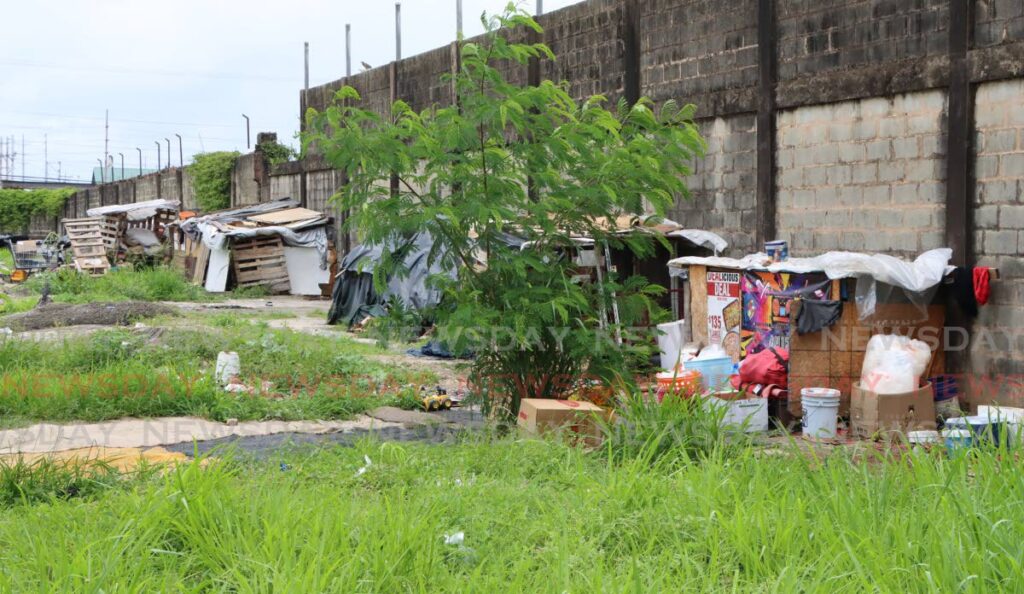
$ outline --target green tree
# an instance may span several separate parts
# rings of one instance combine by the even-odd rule
[[[443,291],[444,302],[435,314],[440,334],[456,349],[475,350],[473,377],[476,388],[488,396],[504,396],[508,412],[517,413],[520,397],[550,397],[562,394],[573,380],[587,376],[609,382],[628,381],[624,351],[615,347],[604,320],[613,290],[623,311],[644,315],[653,307],[649,297],[660,289],[640,279],[605,279],[602,284],[574,281],[576,269],[568,254],[581,237],[643,256],[652,253],[654,235],[645,233],[617,234],[607,222],[623,215],[664,214],[677,197],[688,194],[683,180],[704,144],[692,119],[695,108],[667,102],[658,109],[645,97],[631,106],[622,100],[610,111],[603,96],[577,102],[567,91],[567,85],[545,80],[535,87],[508,83],[501,69],[509,64],[524,65],[531,59],[554,59],[546,45],[510,43],[505,34],[516,27],[542,31],[534,20],[510,4],[502,17],[482,19],[487,31],[481,42],[463,44],[461,68],[453,77],[459,105],[415,112],[403,101],[394,102],[391,113],[383,116],[358,107],[359,94],[350,86],[337,91],[334,104],[321,112],[309,110],[303,147],[320,153],[334,166],[348,171],[349,182],[334,199],[353,214],[347,222],[358,229],[364,242],[377,243],[428,232],[436,241],[430,260],[457,272],[457,281],[440,275],[431,280]],[[387,275],[402,274],[401,258],[387,256],[374,273],[381,289]],[[506,241],[509,233],[529,242],[525,250]]]
[[[230,205],[231,173],[240,154],[234,151],[221,151],[196,154],[193,158],[193,163],[188,166],[188,172],[192,179],[192,183],[196,196],[196,201],[201,211],[208,212],[226,208]]]

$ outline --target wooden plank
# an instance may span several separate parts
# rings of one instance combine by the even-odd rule
[[[703,266],[689,266],[690,302],[690,320],[692,341],[702,344],[706,344],[708,339],[707,330],[707,268]]]
[[[323,218],[323,214],[317,211],[312,210],[305,208],[297,207],[264,214],[249,216],[248,220],[269,225],[281,225]]]
[[[195,264],[192,279],[193,283],[201,285],[205,283],[206,270],[210,255],[210,251],[208,247],[200,241],[196,243],[199,244],[197,252],[195,256]]]

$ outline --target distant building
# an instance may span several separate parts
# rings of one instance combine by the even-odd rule
[[[101,167],[94,167],[92,174],[92,184],[109,183],[113,181],[120,181],[124,179],[128,179],[155,172],[157,169],[147,169],[129,168],[127,167],[123,169],[123,176],[121,167],[107,167],[105,173]]]

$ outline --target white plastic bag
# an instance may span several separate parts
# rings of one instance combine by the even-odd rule
[[[930,348],[924,342],[897,335],[875,335],[869,340],[862,369],[861,386],[878,394],[908,393],[917,389],[920,383],[920,379],[926,372],[931,356]]]

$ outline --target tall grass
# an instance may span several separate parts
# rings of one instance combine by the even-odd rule
[[[356,448],[289,452],[265,461],[185,466],[140,487],[110,492],[98,502],[70,501],[0,511],[0,590],[179,590],[333,592],[371,591],[584,592],[614,591],[757,592],[1015,592],[1024,579],[1019,550],[1024,531],[1022,462],[1011,456],[984,455],[953,460],[940,456],[884,457],[862,464],[841,451],[819,461],[794,452],[766,457],[749,448],[726,457],[708,456],[700,463],[652,466],[608,459],[550,442],[502,440],[442,447],[365,443]],[[465,532],[463,544],[445,544],[444,535]]]
[[[149,301],[210,301],[220,297],[206,292],[202,287],[188,282],[179,271],[165,267],[149,268],[114,270],[105,275],[95,277],[78,273],[70,269],[63,269],[53,272],[34,275],[29,281],[29,287],[41,293],[47,283],[54,300],[75,303],[130,300]]]
[[[347,340],[272,329],[264,325],[247,323],[218,328],[217,332],[170,328],[157,338],[121,328],[54,343],[0,338],[0,416],[28,420],[68,421],[98,421],[129,416],[195,415],[217,420],[279,419],[283,420],[344,418],[385,403],[399,403],[399,388],[408,383],[428,383],[434,376],[406,370],[392,370],[361,355],[368,347]],[[251,394],[232,394],[221,390],[211,375],[219,351],[236,351],[242,363],[242,381],[256,390]]]

